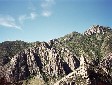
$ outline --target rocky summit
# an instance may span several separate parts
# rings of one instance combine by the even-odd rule
[[[73,32],[57,39],[50,40],[49,42],[38,42],[40,41],[29,43],[22,41],[7,41],[0,43],[0,85],[112,85],[112,30],[110,27],[106,27],[97,25],[93,25],[93,26],[82,34],[77,32]]]

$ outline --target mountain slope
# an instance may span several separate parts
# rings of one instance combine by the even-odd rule
[[[0,44],[0,64],[4,64],[3,65],[7,63],[9,63],[7,62],[11,60],[10,59],[20,51],[21,51],[29,46],[29,43],[22,41],[6,41],[1,43]]]
[[[47,85],[45,84],[52,85],[70,85],[68,84],[77,85],[112,85],[112,54],[112,29],[108,27],[98,26],[100,25],[95,25],[90,28],[90,29],[86,31],[82,34],[75,32],[68,34],[63,37],[56,39],[51,40],[48,42],[36,42],[32,43],[20,42],[10,42],[10,44],[5,44],[6,42],[2,43],[1,48],[0,47],[1,52],[0,57],[1,55],[1,60],[5,60],[5,63],[2,62],[2,64],[0,67],[0,84],[4,85],[5,84],[9,85],[10,84],[20,85],[22,84],[31,85],[35,85],[38,83],[36,82],[41,82],[40,85]],[[20,43],[16,45],[15,44],[15,43]],[[7,57],[3,56],[7,55]]]

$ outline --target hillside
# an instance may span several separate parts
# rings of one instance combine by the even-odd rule
[[[29,43],[22,41],[8,41],[1,43],[0,44],[0,85],[112,85],[112,30],[110,27],[106,27],[97,25],[94,25],[82,34],[77,32],[73,32],[57,39],[50,40],[49,42],[37,42]]]
[[[3,64],[1,63],[5,64],[9,62],[7,61],[11,61],[9,60],[20,51],[21,51],[29,46],[30,45],[26,42],[22,41],[7,41],[0,43],[0,63]],[[3,62],[2,60],[3,58]]]

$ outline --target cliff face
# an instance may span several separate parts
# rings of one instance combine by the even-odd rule
[[[50,77],[54,79],[55,81],[55,78],[61,77],[70,73],[75,70],[75,69],[79,67],[80,62],[79,61],[76,57],[76,55],[73,55],[68,49],[64,48],[56,48],[56,43],[59,43],[58,40],[51,40],[49,43],[43,42],[38,45],[37,47],[36,43],[34,47],[31,47],[22,51],[23,52],[20,52],[14,56],[11,60],[9,64],[9,68],[8,66],[6,74],[7,76],[7,81],[12,81],[12,83],[15,82],[26,79],[30,76],[38,75],[39,78],[43,78],[46,81],[51,81]],[[61,47],[61,44],[58,45]]]
[[[88,69],[89,68],[87,62],[86,64],[85,59],[82,55],[80,58],[80,67],[75,70],[71,73],[64,77],[60,80],[55,83],[54,85],[89,85],[91,83],[89,78]]]
[[[84,33],[85,35],[79,34],[81,33],[74,32],[58,39],[51,40],[48,42],[36,42],[25,45],[24,49],[19,49],[19,51],[15,51],[18,53],[16,55],[14,51],[14,50],[10,52],[11,54],[15,54],[14,56],[12,55],[6,57],[0,58],[4,60],[5,60],[6,63],[1,65],[0,68],[0,85],[11,85],[9,84],[20,85],[38,85],[36,84],[43,85],[47,85],[45,84],[52,85],[112,85],[112,51],[110,47],[112,46],[111,41],[111,37],[112,31],[106,27],[100,26],[96,25],[98,26],[94,26],[89,30]],[[105,48],[107,49],[102,49]]]

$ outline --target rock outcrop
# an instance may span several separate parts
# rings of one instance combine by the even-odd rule
[[[84,32],[84,35],[88,35],[97,34],[102,34],[106,33],[106,32],[111,30],[111,28],[102,26],[97,25],[93,25],[91,28]]]
[[[57,41],[59,43],[59,41],[57,40],[51,40],[49,43],[43,42],[38,45],[34,44],[36,45],[33,47],[31,47],[22,51],[23,52],[20,52],[13,57],[10,62],[6,72],[7,80],[9,83],[11,80],[12,84],[13,82],[17,82],[21,80],[25,80],[26,79],[30,76],[38,75],[39,78],[43,78],[45,81],[49,81],[51,80],[50,77],[56,79],[57,79],[62,76],[67,75],[73,71],[77,68],[78,68],[80,63],[78,59],[77,60],[76,55],[73,55],[68,49],[63,47],[64,48],[56,48],[57,44],[56,46]],[[58,43],[58,46],[62,47],[60,43],[59,45]]]
[[[20,44],[15,47],[12,45],[10,45],[14,47],[12,48],[9,46],[2,46],[6,49],[7,47],[12,49],[5,50],[6,54],[1,52],[2,55],[0,55],[5,57],[1,57],[2,62],[0,65],[0,85],[37,85],[37,83],[40,85],[91,85],[112,85],[112,52],[110,46],[111,48],[111,37],[112,31],[110,28],[97,25],[96,25],[84,33],[84,35],[80,34],[81,33],[74,32],[58,39],[54,39],[49,41],[50,42],[36,42],[28,44],[24,43],[24,41],[22,45]],[[105,46],[109,48],[105,50],[101,49],[106,47]],[[20,49],[18,51],[17,49],[19,45]],[[108,55],[104,56],[103,53]],[[110,50],[107,53],[106,50]],[[109,40],[108,41],[108,42],[105,41]],[[103,40],[106,39],[108,40]]]
[[[80,61],[80,67],[76,69],[76,70],[64,77],[60,80],[55,83],[54,85],[89,85],[90,83],[89,77],[87,76],[89,76],[88,73],[88,63],[87,65],[83,56],[81,56]]]

